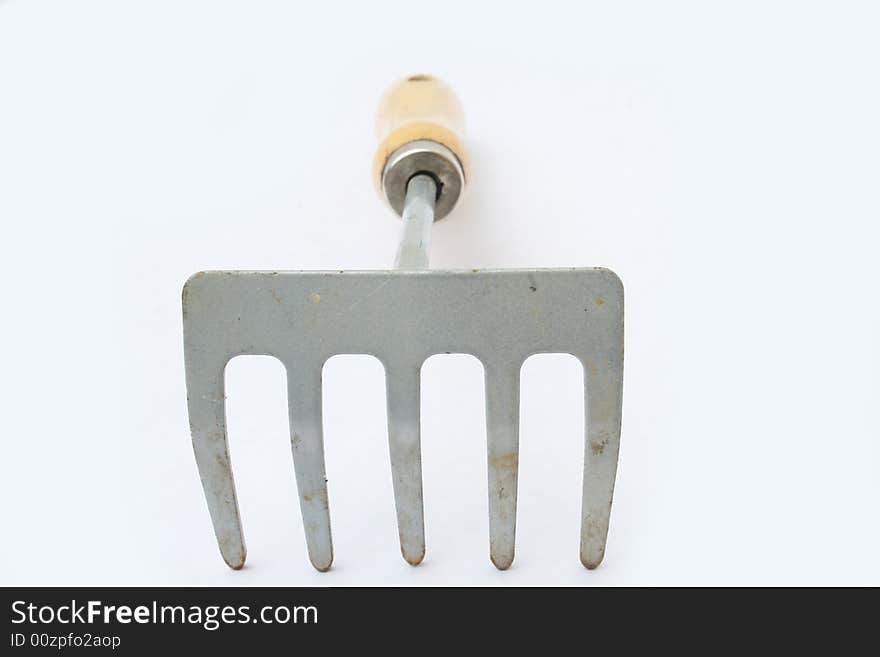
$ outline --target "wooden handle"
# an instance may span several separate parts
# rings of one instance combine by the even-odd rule
[[[464,117],[459,101],[450,88],[443,82],[429,75],[414,75],[397,82],[387,90],[379,104],[376,120],[376,129],[379,145],[374,162],[373,171],[374,183],[382,194],[382,173],[389,156],[402,146],[414,141],[427,140],[439,143],[449,149],[458,159],[466,180],[469,167],[466,153],[463,147]]]

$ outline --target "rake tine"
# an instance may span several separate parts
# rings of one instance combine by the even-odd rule
[[[390,365],[386,373],[389,445],[395,502],[401,551],[405,560],[412,565],[417,565],[423,560],[425,553],[424,520],[420,440],[420,371],[418,366],[402,366]]]
[[[298,366],[296,372],[288,375],[289,408],[293,459],[300,504],[310,561],[316,569],[323,572],[330,569],[333,559],[333,552],[323,444],[321,370],[321,365]]]
[[[515,550],[516,510],[517,499],[519,420],[519,369],[510,362],[503,365],[487,364],[485,373],[489,503],[490,539],[490,559],[499,570],[506,570],[513,562]]]
[[[583,565],[589,569],[597,568],[604,556],[616,474],[621,426],[622,386],[622,360],[609,358],[600,368],[585,364],[587,419],[583,489],[580,558]]]
[[[246,558],[246,548],[242,530],[233,476],[229,458],[225,414],[223,366],[211,375],[196,376],[190,373],[198,370],[198,364],[194,362],[196,350],[190,349],[187,354],[187,385],[188,395],[187,399],[194,453],[217,541],[224,561],[233,569],[242,569]]]

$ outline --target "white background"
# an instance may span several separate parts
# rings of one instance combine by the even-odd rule
[[[872,2],[605,3],[349,2],[79,2],[0,2],[0,221],[3,227],[2,495],[4,584],[880,584],[880,315],[877,259],[880,218],[880,12]],[[410,73],[434,73],[451,83],[464,103],[474,164],[472,192],[434,232],[434,267],[608,266],[625,281],[627,325],[622,449],[607,557],[598,571],[584,571],[577,558],[582,447],[582,373],[569,356],[541,356],[526,363],[523,382],[521,478],[517,560],[504,574],[489,564],[481,365],[469,356],[436,357],[423,369],[423,437],[428,555],[424,565],[412,569],[399,557],[387,451],[382,367],[368,356],[334,358],[325,369],[326,444],[336,557],[333,571],[320,575],[309,566],[295,492],[281,364],[262,358],[233,360],[227,374],[230,439],[250,557],[243,572],[228,571],[217,550],[189,442],[182,363],[180,289],[188,275],[201,269],[383,269],[392,263],[399,223],[379,202],[369,180],[374,106],[387,84]]]

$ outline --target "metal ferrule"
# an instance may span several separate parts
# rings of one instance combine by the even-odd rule
[[[406,144],[393,152],[387,159],[382,176],[382,188],[388,203],[398,215],[403,216],[408,183],[417,174],[427,174],[434,178],[438,188],[434,220],[442,219],[452,210],[459,198],[465,183],[464,173],[460,161],[450,149],[437,142],[426,140],[418,140]]]

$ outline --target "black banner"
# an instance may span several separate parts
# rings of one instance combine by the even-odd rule
[[[647,640],[710,647],[697,637],[709,636],[726,646],[756,647],[754,640],[759,636],[763,648],[774,643],[785,648],[809,636],[812,648],[821,645],[824,636],[837,651],[846,644],[857,645],[857,637],[876,623],[876,605],[847,605],[854,591],[756,590],[689,590],[576,588],[564,589],[457,588],[367,589],[209,587],[205,588],[2,588],[4,629],[2,654],[10,655],[55,652],[83,654],[155,654],[161,650],[242,651],[280,647],[293,652],[304,648],[376,650],[384,648],[391,652],[420,652],[445,646],[472,651],[476,641],[518,647],[525,638],[537,637],[548,645],[579,645],[584,649],[639,647]]]

